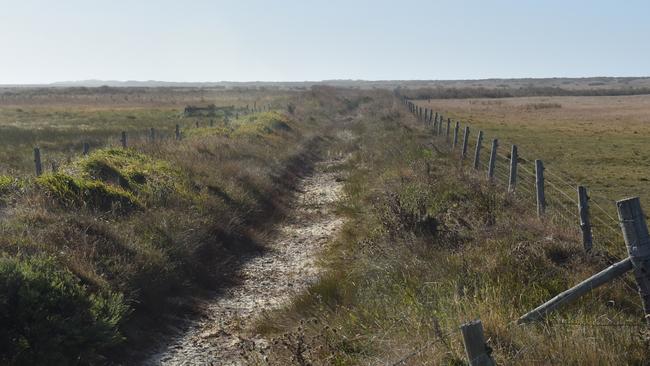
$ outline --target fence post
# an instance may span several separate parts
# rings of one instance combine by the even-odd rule
[[[437,129],[438,121],[438,117],[436,116],[435,120],[434,118],[433,127],[433,134],[436,135],[437,135]]]
[[[85,156],[89,154],[89,147],[90,149],[89,143],[85,142],[83,144],[83,155]]]
[[[497,154],[498,144],[498,139],[493,139],[492,142],[491,150],[488,168],[487,176],[490,181],[492,181],[494,176],[495,163]]]
[[[514,192],[516,187],[517,179],[518,154],[517,146],[513,144],[511,149],[510,166],[510,170],[509,179],[508,192]]]
[[[429,112],[428,108],[425,108],[424,120],[425,124],[428,119]]]
[[[451,119],[449,117],[447,120],[446,131],[445,139],[448,143],[449,142],[450,134]]]
[[[120,139],[122,147],[125,148],[127,148],[127,135],[125,131],[122,131],[121,134],[121,139]]]
[[[441,115],[439,120],[438,127],[438,135],[441,136],[443,131],[442,127],[444,120],[443,116]]]
[[[638,291],[642,301],[643,305],[646,322],[650,325],[650,237],[644,214],[638,197],[634,197],[623,200],[617,202],[618,217],[630,258],[634,267],[634,274],[638,287]]]
[[[544,166],[542,160],[535,160],[535,167],[536,187],[537,211],[538,217],[542,217],[544,215],[546,206],[544,187]]]
[[[452,149],[455,149],[457,145],[458,141],[458,135],[460,126],[458,121],[457,120],[454,129],[453,140]]]
[[[582,232],[583,246],[586,252],[590,252],[593,246],[592,231],[590,222],[588,201],[589,199],[587,192],[587,188],[583,186],[578,186],[579,205],[580,227]]]
[[[463,142],[461,153],[461,160],[464,160],[466,157],[468,144],[468,140],[470,131],[469,126],[466,126],[464,131]]]
[[[37,177],[42,175],[42,169],[41,158],[40,149],[37,147],[35,147],[34,150],[35,173]]]
[[[435,113],[435,117],[434,121],[437,121],[438,119],[438,112]]]
[[[151,142],[155,142],[155,131],[153,127],[151,127],[149,133],[150,131],[150,140]]]
[[[483,135],[483,131],[479,131],[475,150],[474,163],[474,169],[479,169],[480,161],[480,152],[482,145]]]
[[[176,140],[180,140],[181,136],[180,132],[180,128],[179,124],[176,124],[175,129],[175,138]]]
[[[461,331],[463,338],[466,355],[470,366],[493,366],[495,363],[491,356],[492,350],[485,342],[483,327],[481,322],[479,319],[461,325]]]

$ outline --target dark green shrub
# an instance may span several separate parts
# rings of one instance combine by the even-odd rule
[[[0,342],[3,346],[0,350],[0,363],[20,365],[59,365],[96,363],[98,360],[96,355],[110,346],[117,344],[123,339],[116,328],[128,311],[121,295],[111,293],[105,294],[91,294],[72,273],[64,269],[51,258],[32,259],[21,261],[15,259],[1,258],[0,264]]]

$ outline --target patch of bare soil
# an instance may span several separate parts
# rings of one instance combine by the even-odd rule
[[[264,312],[285,305],[296,295],[305,290],[317,279],[320,272],[316,262],[319,254],[342,226],[344,221],[334,213],[335,203],[341,194],[343,184],[338,173],[332,172],[332,167],[341,163],[343,159],[335,159],[317,164],[312,175],[302,181],[286,219],[281,223],[267,245],[269,251],[262,255],[249,257],[239,271],[239,277],[243,279],[241,285],[226,289],[223,294],[207,305],[206,317],[197,321],[165,350],[147,360],[146,365],[243,365],[247,363],[241,354],[241,348],[264,347],[267,341],[258,335],[251,334],[251,327],[256,319]]]

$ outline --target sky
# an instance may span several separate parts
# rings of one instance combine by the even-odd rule
[[[514,0],[476,1],[356,0],[176,0],[0,0],[0,84],[23,84],[96,79],[109,80],[212,81],[309,81],[335,79],[394,80],[482,79],[487,78],[616,76],[650,76],[650,1]]]

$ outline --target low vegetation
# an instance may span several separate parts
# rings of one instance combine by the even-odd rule
[[[556,294],[608,265],[614,259],[601,253],[585,255],[576,232],[553,223],[553,219],[539,221],[526,201],[505,194],[502,187],[487,184],[484,179],[461,168],[443,149],[431,144],[431,135],[409,117],[398,103],[387,109],[384,103],[366,116],[366,122],[354,127],[356,139],[349,147],[360,146],[347,166],[350,176],[345,185],[346,195],[338,210],[349,220],[324,260],[328,273],[288,309],[271,314],[257,328],[274,340],[264,355],[252,352],[249,357],[261,364],[321,364],[460,365],[466,363],[458,326],[477,317],[483,321],[489,345],[498,364],[642,364],[648,361],[648,334],[633,283],[629,277],[594,291],[541,323],[521,326],[515,323],[518,317]]]

